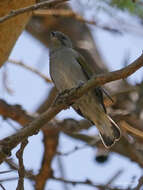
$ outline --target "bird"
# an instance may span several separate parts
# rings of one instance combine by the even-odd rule
[[[50,75],[53,82],[59,93],[61,93],[68,89],[74,88],[86,82],[95,74],[92,69],[88,62],[79,52],[75,50],[69,37],[63,33],[59,31],[52,31],[50,34],[49,56],[50,68]],[[88,120],[92,122],[92,124],[96,126],[99,132],[99,134],[103,143],[106,148],[111,148],[115,143],[115,142],[119,140],[121,136],[121,132],[119,127],[112,119],[107,113],[106,108],[104,104],[103,97],[103,91],[101,87],[96,87],[90,90],[72,104],[73,109],[80,115]]]

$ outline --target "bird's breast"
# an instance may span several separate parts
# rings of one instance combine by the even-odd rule
[[[81,68],[81,67],[74,57],[74,56],[69,53],[65,54],[60,53],[62,54],[58,54],[55,56],[51,56],[50,61],[50,73],[51,77],[54,82],[56,86],[59,91],[63,91],[63,90],[72,88],[80,84],[80,82],[84,82],[87,81],[87,80]]]

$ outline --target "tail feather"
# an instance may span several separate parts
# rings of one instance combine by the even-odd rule
[[[121,136],[121,132],[119,126],[113,121],[111,117],[107,116],[109,119],[112,125],[111,124],[111,128],[113,132],[115,139],[115,141],[118,141],[119,140]]]
[[[119,140],[121,136],[121,132],[120,129],[116,123],[115,123],[106,113],[102,124],[98,125],[96,125],[99,130],[101,139],[106,148],[108,148],[112,147],[115,143],[115,142]]]
[[[99,135],[100,133],[100,137],[103,143],[106,148],[111,148],[115,143],[115,142],[114,138],[111,137],[104,134],[100,132]]]

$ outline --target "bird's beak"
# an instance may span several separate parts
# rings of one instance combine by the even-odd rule
[[[57,36],[56,35],[56,34],[53,30],[50,34],[52,38]]]

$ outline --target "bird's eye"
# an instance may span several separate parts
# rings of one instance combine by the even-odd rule
[[[66,40],[66,37],[64,36],[62,36],[62,40]]]

